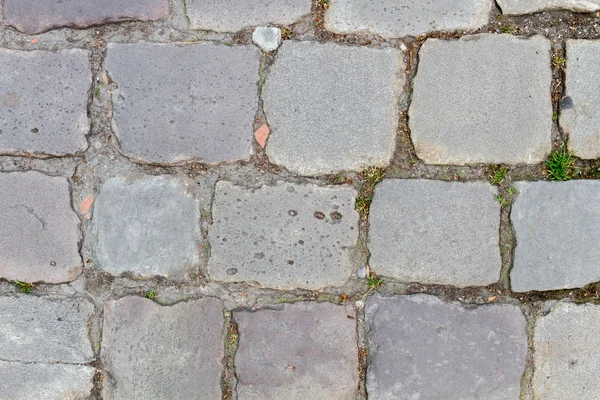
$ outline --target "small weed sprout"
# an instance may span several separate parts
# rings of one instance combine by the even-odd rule
[[[16,288],[23,293],[31,293],[34,288],[34,286],[32,283],[28,283],[16,280],[12,282]]]
[[[384,168],[372,167],[368,167],[364,170],[363,174],[367,181],[371,186],[374,186],[382,180],[385,176],[385,170]]]
[[[360,196],[359,195],[356,199],[356,211],[362,214],[368,214],[372,201],[372,197]]]
[[[227,343],[227,349],[230,349],[234,347],[237,343],[238,338],[238,334],[236,333],[231,333],[229,336]]]
[[[564,67],[566,63],[566,59],[558,54],[559,53],[553,53],[552,59],[552,63],[555,67],[560,69],[564,68]]]
[[[550,154],[546,160],[546,171],[548,179],[564,181],[572,179],[577,171],[577,167],[575,165],[575,160],[574,153],[567,150],[566,142],[562,142],[560,148]]]
[[[510,187],[506,189],[509,194],[513,195],[517,193],[517,189],[513,187]]]
[[[498,194],[495,198],[501,205],[505,207],[510,205],[511,203],[511,201],[510,200],[503,197],[502,195]]]
[[[384,281],[374,273],[369,273],[371,274],[367,275],[365,284],[367,285],[368,289],[368,290],[363,296],[363,297],[367,297],[371,292],[375,290],[382,285],[383,285]]]
[[[517,30],[513,25],[509,24],[505,25],[502,25],[499,30],[503,33],[515,34],[517,31]]]
[[[508,173],[508,168],[504,166],[500,167],[500,168],[493,170],[492,174],[489,177],[490,182],[495,185],[499,185],[503,183]]]
[[[146,290],[145,297],[151,300],[154,300],[156,296],[156,293],[154,289],[151,289],[147,291]]]
[[[552,116],[552,121],[556,121],[555,122],[559,120],[560,116],[560,114],[558,113],[554,113]]]

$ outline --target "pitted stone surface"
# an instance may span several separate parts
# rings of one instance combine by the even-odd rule
[[[199,213],[198,194],[193,181],[165,176],[155,176],[138,179],[118,176],[109,180],[101,186],[94,206],[93,223],[93,241],[94,253],[100,268],[117,275],[128,271],[134,275],[148,277],[158,275],[173,279],[182,279],[186,273],[194,271],[199,262]]]
[[[258,189],[247,189],[221,180],[217,183],[213,207],[213,224],[209,226],[209,239],[211,246],[211,256],[208,266],[209,276],[215,280],[229,282],[255,282],[264,286],[282,289],[304,288],[315,289],[344,284],[352,273],[351,254],[358,240],[358,215],[354,209],[356,191],[349,187],[323,187],[279,182],[273,186],[264,186]]]
[[[489,305],[470,309],[458,305],[445,303],[434,296],[420,295],[385,298],[378,295],[369,297],[365,308],[371,359],[367,375],[367,392],[370,399],[470,399],[513,400],[519,398],[521,377],[524,371],[527,348],[526,321],[518,307],[509,305]]]
[[[276,60],[267,77],[263,91],[264,109],[272,131],[267,148],[267,153],[271,161],[303,175],[325,174],[340,170],[361,170],[368,166],[387,166],[394,152],[396,131],[398,120],[398,98],[404,82],[404,67],[401,53],[393,48],[383,49],[343,46],[330,43],[300,42],[285,41],[280,48]]]
[[[540,12],[546,10],[567,10],[577,12],[591,12],[600,10],[600,0],[496,0],[504,15],[516,15]]]
[[[391,179],[382,181],[376,188],[370,211],[370,266],[378,274],[392,277],[405,282],[413,282],[456,285],[460,287],[471,286],[483,286],[497,282],[500,276],[501,263],[498,245],[499,237],[500,205],[495,199],[496,191],[491,185],[481,182],[462,183],[427,180],[401,180]]]
[[[263,0],[259,1],[253,0],[186,0],[187,15],[192,29],[209,30],[220,32],[236,32],[246,27],[269,24],[286,25],[292,24],[311,12],[312,0]]]
[[[22,32],[29,34],[35,34],[59,27],[73,27],[80,28],[105,23],[132,20],[142,21],[155,20],[166,18],[169,12],[169,5],[168,0],[99,0],[4,0],[4,23],[13,27]]]
[[[567,40],[566,93],[561,105],[561,113],[560,124],[569,135],[569,146],[579,158],[592,159],[600,158],[600,41],[580,40]]]
[[[417,36],[435,31],[447,31],[477,29],[488,23],[489,15],[492,5],[492,0],[435,0],[426,2],[421,0],[332,0],[330,6],[325,15],[325,26],[328,30],[338,33],[367,32],[390,38],[404,37],[408,35]]]
[[[419,66],[414,82],[413,97],[409,112],[411,134],[418,157],[428,164],[520,163],[533,163],[542,161],[551,148],[552,109],[551,96],[550,41],[540,36],[523,39],[511,35],[479,34],[450,41],[435,39],[427,39],[419,52]]]
[[[55,364],[25,364],[18,362],[12,362],[0,361],[0,397],[4,400],[20,400],[24,399],[47,400],[65,400],[87,399],[91,394],[93,386],[92,380],[96,369],[91,366]]]
[[[161,306],[150,300],[140,297],[127,297],[117,301],[111,301],[106,304],[101,357],[105,366],[104,399],[111,400],[152,399],[221,399],[221,377],[223,365],[224,350],[222,332],[224,323],[221,303],[215,299],[193,300],[171,306]]]
[[[354,309],[349,307],[326,303],[300,302],[281,306],[277,309],[264,309],[254,312],[243,311],[233,313],[239,329],[239,345],[235,358],[235,368],[238,379],[237,392],[240,399],[250,400],[277,399],[304,400],[329,399],[334,400],[355,399],[358,382],[358,353]]]
[[[110,43],[108,47],[108,54],[104,64],[111,78],[119,87],[111,93],[114,104],[113,128],[119,140],[121,149],[125,155],[137,161],[152,163],[179,163],[193,161],[211,163],[249,159],[253,132],[253,122],[258,106],[258,79],[260,52],[253,46],[230,46],[212,43],[194,44],[153,44],[149,43],[121,44]]]
[[[88,335],[88,323],[94,311],[93,305],[86,300],[78,298],[60,299],[43,298],[31,296],[17,296],[15,297],[0,297],[0,356],[0,360],[5,361],[35,362],[44,363],[87,363],[92,361],[94,357]]]
[[[516,238],[516,244],[513,267],[511,273],[512,289],[517,292],[551,290],[581,287],[600,280],[600,210],[597,206],[600,202],[600,182],[593,180],[578,180],[566,182],[520,182],[515,185],[519,193],[516,201],[512,208],[511,218]]]
[[[78,225],[80,220],[72,209],[67,179],[60,177],[51,177],[38,172],[11,172],[9,173],[0,173],[0,217],[2,229],[0,229],[0,278],[30,282],[39,282],[56,283],[72,281],[80,275],[83,267],[78,250],[80,235]]]
[[[23,51],[0,49],[0,126],[0,154],[31,154],[62,155],[74,154],[86,150],[87,142],[85,135],[89,132],[90,126],[87,114],[88,95],[92,81],[91,68],[86,50],[74,49],[54,52],[44,51]]]

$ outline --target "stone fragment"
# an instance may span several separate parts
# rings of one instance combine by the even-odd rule
[[[428,164],[523,163],[539,163],[551,149],[552,109],[551,94],[550,41],[540,36],[524,39],[512,35],[478,34],[454,40],[427,39],[419,52],[419,64],[414,83],[413,97],[409,112],[411,135],[418,157]]]
[[[368,336],[370,362],[367,375],[367,392],[370,399],[470,399],[513,400],[519,398],[521,377],[524,372],[527,348],[526,320],[518,307],[509,305],[488,305],[475,308],[467,308],[459,305],[445,303],[434,296],[419,295],[386,298],[376,295],[368,298],[365,310],[368,327]]]
[[[577,12],[592,12],[600,10],[600,0],[497,0],[498,5],[501,9],[503,14],[508,15],[517,15],[534,13],[549,10],[567,10]]]
[[[274,27],[257,27],[254,31],[252,37],[254,43],[262,50],[266,52],[272,52],[278,48],[282,41],[281,33],[281,29]]]
[[[270,133],[270,129],[269,129],[268,125],[264,124],[258,128],[255,132],[254,135],[255,139],[261,148],[265,148],[268,137]]]
[[[213,223],[209,227],[209,239],[211,246],[211,257],[208,264],[208,272],[212,279],[227,282],[249,282],[280,289],[290,289],[297,288],[316,289],[344,284],[350,277],[353,269],[350,257],[358,239],[358,215],[354,209],[356,191],[349,187],[321,187],[309,184],[305,185],[279,182],[273,186],[264,186],[258,189],[247,189],[225,181],[218,181],[212,211]]]
[[[235,358],[235,368],[238,379],[237,390],[239,398],[247,400],[280,399],[298,400],[309,399],[355,399],[358,385],[358,353],[354,310],[350,307],[340,306],[328,303],[300,302],[292,304],[286,304],[275,309],[264,309],[254,312],[243,311],[234,313],[239,332],[239,345]]]
[[[461,287],[489,285],[498,281],[501,267],[499,240],[500,206],[495,197],[497,191],[486,182],[447,182],[428,180],[403,180],[389,179],[382,182],[376,187],[370,211],[370,224],[369,245],[371,253],[370,266],[378,274],[392,277],[401,281],[452,285]]]

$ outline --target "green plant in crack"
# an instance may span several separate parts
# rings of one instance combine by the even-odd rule
[[[156,293],[154,289],[151,289],[145,292],[145,297],[151,300],[154,300],[156,296]]]
[[[546,160],[546,175],[548,179],[564,181],[572,179],[577,171],[575,164],[576,161],[574,152],[570,152],[567,148],[566,142],[563,141],[560,147],[549,155]]]
[[[507,167],[503,166],[501,166],[501,167],[490,170],[489,180],[492,184],[497,185],[501,185],[504,181],[509,171]]]
[[[370,196],[360,196],[360,195],[356,198],[356,202],[355,207],[356,211],[362,214],[366,215],[369,213],[371,202],[372,204],[372,197]]]
[[[564,68],[564,67],[566,63],[566,59],[559,54],[560,53],[555,52],[552,56],[552,63],[555,67],[560,69]]]
[[[16,280],[12,282],[16,288],[23,293],[31,293],[34,288],[34,284],[20,281]]]
[[[372,186],[374,186],[382,180],[385,176],[385,170],[384,168],[374,167],[368,167],[363,171],[363,175],[368,183]]]
[[[374,273],[373,274],[372,272],[367,275],[365,284],[367,285],[368,289],[368,290],[363,296],[363,297],[367,297],[370,293],[378,288],[382,285],[383,285],[384,281]]]
[[[552,121],[556,121],[555,122],[559,120],[560,118],[560,114],[558,113],[553,113],[552,117]]]
[[[494,198],[504,207],[509,206],[511,203],[510,199],[508,199],[499,194]]]
[[[507,25],[503,25],[500,27],[500,31],[503,33],[515,34],[517,31],[516,27],[510,24],[505,24]]]
[[[238,336],[237,332],[233,332],[235,333],[230,333],[230,334],[228,338],[226,346],[228,350],[233,348],[233,347],[237,345],[238,340]]]

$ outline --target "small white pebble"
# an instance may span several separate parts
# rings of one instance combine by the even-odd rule
[[[281,43],[281,29],[274,27],[257,27],[254,31],[252,37],[253,42],[262,50],[266,52],[270,52],[277,49]]]

